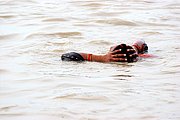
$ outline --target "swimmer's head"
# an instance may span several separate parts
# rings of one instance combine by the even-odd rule
[[[139,41],[135,41],[133,44],[133,45],[137,50],[139,55],[140,54],[147,53],[148,51],[148,47],[144,40],[137,40]]]

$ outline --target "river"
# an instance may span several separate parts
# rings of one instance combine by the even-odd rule
[[[180,37],[180,0],[0,0],[0,119],[3,120],[95,120],[180,120]],[[131,44],[135,41],[141,39],[145,40],[149,47],[149,53],[158,56],[156,58],[142,59],[134,63],[109,63],[87,62],[77,63],[79,62],[62,62],[60,56],[64,53],[72,51],[79,52],[86,52],[96,54],[103,54],[107,53],[110,47],[122,43]]]

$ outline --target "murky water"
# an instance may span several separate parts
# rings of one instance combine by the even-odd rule
[[[56,120],[117,120],[180,120],[180,63],[179,65],[180,57],[180,0],[0,0],[0,120],[15,120],[47,120],[51,119]],[[126,64],[118,63],[109,63],[85,62],[81,63],[71,62],[62,62],[60,59],[61,54],[71,51],[84,52],[88,52],[98,54],[105,54],[111,46],[122,42],[130,44],[134,41],[140,39],[144,39],[148,44],[150,49],[150,53],[160,57],[149,59],[143,59],[135,63]]]

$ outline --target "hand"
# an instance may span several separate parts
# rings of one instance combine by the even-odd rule
[[[134,47],[125,44],[121,44],[116,46],[111,47],[109,52],[104,56],[104,62],[136,62],[138,59],[137,60],[138,56],[138,55],[135,49],[132,48]]]
[[[103,62],[127,62],[127,59],[126,54],[119,53],[122,51],[120,50],[116,50],[114,51],[110,51],[105,55],[103,57]]]

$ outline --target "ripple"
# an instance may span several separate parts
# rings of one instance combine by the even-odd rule
[[[151,115],[147,116],[140,117],[140,120],[146,120],[147,119],[148,120],[153,119],[157,119],[157,117],[155,116],[149,116]]]
[[[2,107],[1,106],[0,111],[7,111],[13,108],[17,107],[17,105],[12,105],[14,106],[8,106]]]
[[[59,37],[65,38],[73,36],[79,36],[83,35],[79,32],[59,32],[57,33],[47,34],[47,35]]]
[[[64,50],[54,49],[56,50],[52,50],[52,52],[58,53],[62,53],[66,51]]]
[[[4,69],[0,69],[0,74],[4,74],[4,73],[8,72],[8,71]]]
[[[123,75],[114,75],[110,76],[112,77],[116,80],[129,80],[127,78],[135,77],[132,75],[125,75],[121,74]]]
[[[58,91],[58,94],[52,98],[55,99],[76,99],[88,101],[87,100],[103,101],[109,100],[109,98],[103,93],[108,93],[103,90],[97,90],[97,88],[95,92],[93,89],[91,89],[80,87],[71,87],[73,88],[69,88]]]
[[[107,41],[101,40],[93,40],[89,42],[89,44],[93,44],[97,45],[101,44],[102,45],[111,45],[112,43]]]
[[[0,18],[7,19],[16,17],[17,16],[11,15],[0,15]]]
[[[125,11],[123,12],[98,12],[90,14],[90,15],[97,16],[109,16],[107,17],[111,16],[115,16],[119,14],[123,14],[127,13],[125,14],[129,13]]]
[[[154,26],[167,27],[177,27],[174,25],[168,24],[158,23],[144,22],[137,22],[140,24],[144,26]]]
[[[58,42],[57,40],[57,42],[53,41],[54,42],[51,41],[49,41],[45,43],[44,46],[63,46],[67,44],[65,41],[61,42],[63,41]]]
[[[88,4],[84,4],[80,6],[93,7],[100,7],[105,6],[105,4],[99,3],[86,3]]]
[[[108,24],[113,25],[126,26],[137,26],[137,24],[133,22],[125,20],[119,19],[109,19],[107,20],[98,20],[94,21],[94,22],[102,24]]]
[[[144,32],[141,34],[150,35],[162,35],[162,33],[158,32]]]
[[[111,77],[133,77],[133,75],[114,75]]]
[[[19,34],[8,34],[4,35],[0,35],[0,40],[4,40],[15,39],[17,37],[18,37]]]
[[[80,1],[72,1],[71,3],[75,4],[79,6],[91,7],[96,8],[94,7],[99,8],[106,5],[106,4],[100,2],[102,1],[96,1],[98,0],[92,1],[93,0],[87,1],[82,1],[84,0]]]
[[[164,9],[180,9],[180,8],[179,4],[173,4],[175,3],[171,4],[170,4],[164,7]]]
[[[55,33],[46,33],[48,34],[44,33],[38,33],[32,34],[27,36],[26,39],[28,39],[34,37],[42,36],[47,37],[52,37],[65,38],[76,36],[80,36],[83,35],[79,32],[59,32]]]
[[[108,97],[101,95],[97,95],[94,93],[95,94],[91,93],[85,92],[83,93],[68,93],[64,95],[60,95],[54,98],[55,99],[76,99],[83,100],[88,101],[86,100],[91,101],[93,100],[98,101],[105,101],[109,100]]]
[[[63,22],[68,20],[61,18],[50,18],[42,20],[44,22]]]

